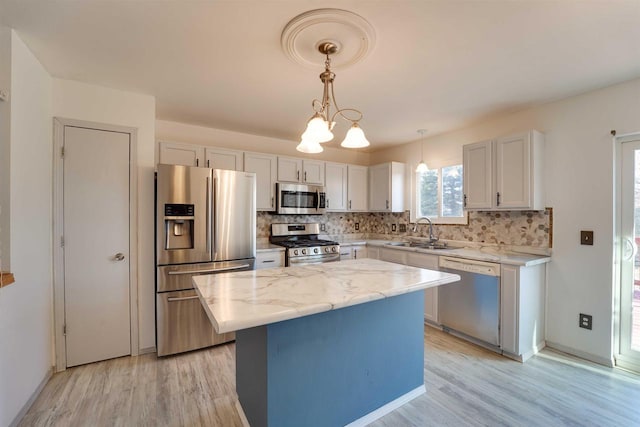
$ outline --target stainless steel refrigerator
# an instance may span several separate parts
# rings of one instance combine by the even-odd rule
[[[156,176],[156,338],[158,357],[215,345],[235,339],[234,333],[216,334],[199,300],[191,280],[194,275],[211,274],[254,269],[256,250],[256,180],[255,173],[159,164]]]

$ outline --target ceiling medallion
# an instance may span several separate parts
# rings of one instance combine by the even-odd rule
[[[285,27],[281,35],[281,45],[284,52],[290,59],[306,67],[315,68],[324,65],[324,58],[318,54],[319,48],[327,42],[335,45],[340,54],[332,58],[332,68],[343,68],[354,64],[362,60],[371,52],[375,45],[375,32],[370,23],[357,14],[342,9],[317,9],[300,14],[291,20]]]

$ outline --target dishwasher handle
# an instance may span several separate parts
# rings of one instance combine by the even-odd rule
[[[439,268],[445,268],[450,270],[461,271],[478,274],[496,277],[500,277],[500,264],[488,262],[457,258],[453,257],[439,256]]]

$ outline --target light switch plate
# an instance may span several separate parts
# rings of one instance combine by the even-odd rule
[[[593,245],[594,234],[593,231],[588,231],[582,230],[581,233],[580,237],[580,241],[581,245]]]

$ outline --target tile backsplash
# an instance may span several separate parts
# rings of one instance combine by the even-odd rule
[[[441,239],[479,243],[501,244],[542,248],[552,248],[552,209],[548,208],[544,211],[517,211],[469,212],[467,225],[433,225],[434,234]],[[280,215],[264,212],[257,212],[257,237],[262,240],[270,236],[270,224],[275,223],[297,223],[318,222],[325,225],[325,230],[322,234],[341,236],[357,233],[362,234],[388,235],[390,237],[401,237],[405,236],[428,237],[428,224],[421,223],[416,232],[413,232],[413,224],[409,224],[410,218],[409,211],[401,213],[369,213],[359,212],[327,213],[323,215]],[[401,224],[406,225],[406,232],[399,232]],[[356,224],[360,227],[356,231]]]

